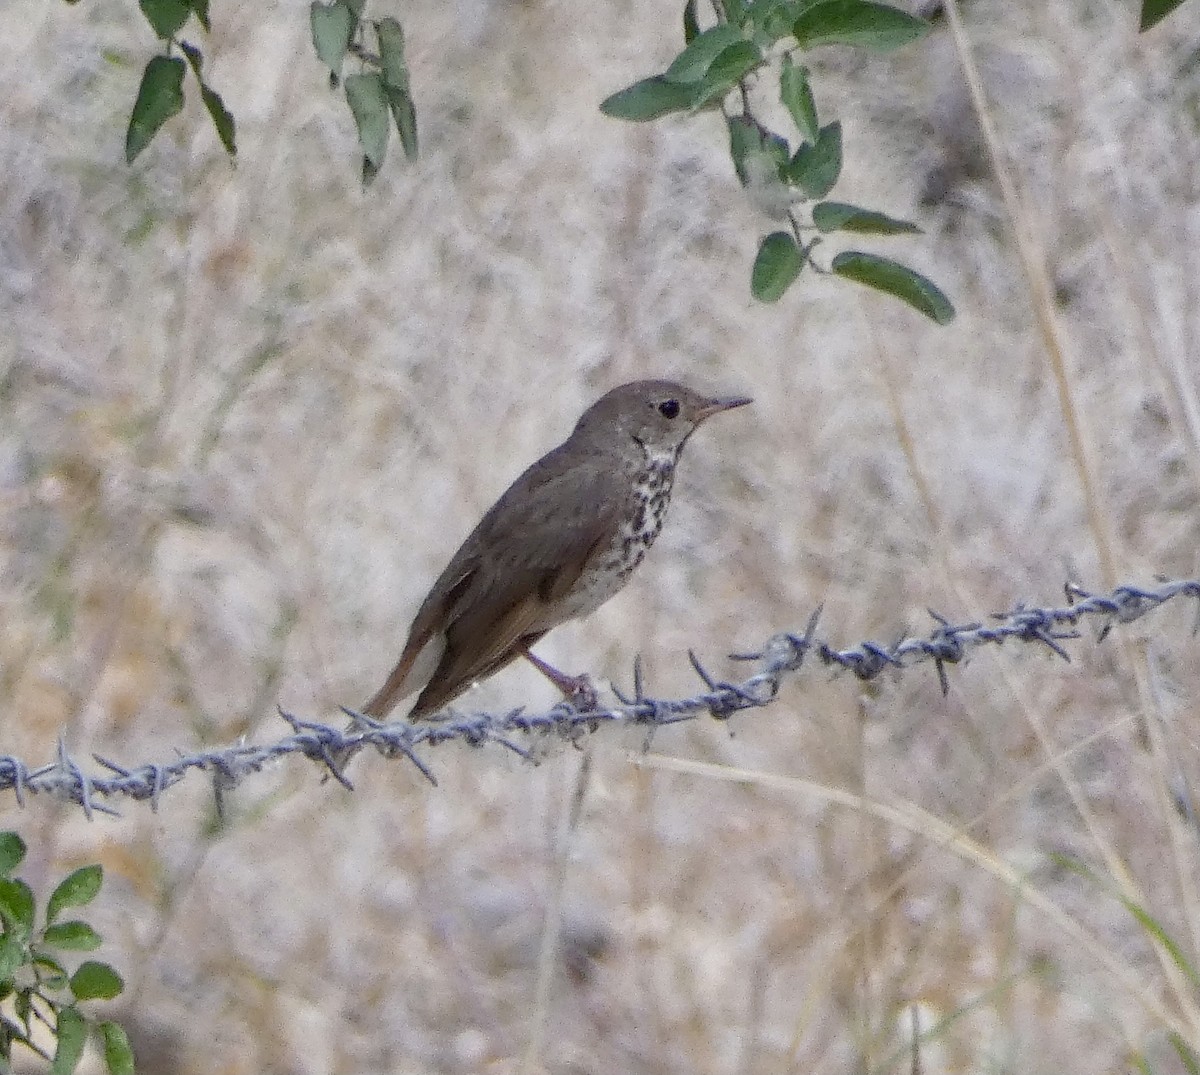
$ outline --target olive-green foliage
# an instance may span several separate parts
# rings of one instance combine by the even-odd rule
[[[81,1002],[114,999],[125,987],[118,973],[106,963],[86,959],[70,971],[64,961],[64,953],[95,951],[102,943],[102,938],[87,922],[62,917],[66,910],[88,904],[97,896],[103,880],[100,865],[84,866],[72,872],[55,887],[40,914],[32,888],[13,873],[25,856],[26,844],[15,832],[0,832],[0,1070],[10,1071],[14,1046],[23,1046],[50,1061],[51,1075],[68,1075],[76,1069],[89,1034],[95,1038],[111,1075],[130,1075],[134,1070],[132,1050],[124,1030],[116,1022],[92,1019],[81,1010]],[[41,1028],[47,1028],[55,1046],[52,1055],[40,1043]]]

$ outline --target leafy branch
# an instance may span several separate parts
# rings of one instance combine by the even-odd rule
[[[684,14],[685,45],[704,39],[693,52],[682,54],[663,75],[646,79],[607,99],[602,107],[610,115],[646,121],[677,111],[693,112],[712,105],[736,86],[741,92],[750,118],[746,79],[769,60],[763,50],[788,37],[796,43],[782,53],[781,99],[800,103],[802,112],[792,114],[806,143],[832,169],[835,155],[840,172],[840,143],[836,156],[829,128],[817,128],[806,71],[791,62],[791,52],[837,42],[887,51],[925,34],[927,24],[887,5],[856,0],[716,0],[718,25],[700,33],[694,0]],[[329,68],[331,85],[337,88],[346,54],[355,56],[364,65],[362,71],[345,79],[344,87],[364,151],[363,176],[369,183],[384,161],[391,117],[410,163],[418,156],[416,117],[404,53],[404,35],[396,19],[363,20],[364,0],[313,1],[310,11],[314,47],[319,59]],[[165,50],[147,62],[126,132],[126,161],[132,164],[167,121],[183,111],[185,75],[190,68],[220,141],[230,156],[236,156],[236,122],[219,93],[203,78],[203,53],[197,45],[178,36],[193,16],[206,33],[210,33],[209,0],[138,0],[140,9]],[[786,252],[778,239],[760,274],[767,302],[773,290],[786,291],[788,273],[800,273],[814,244],[801,241],[793,224],[794,251]],[[929,316],[949,313],[908,269],[899,274],[868,262],[865,275],[894,277],[890,292],[903,278],[916,292],[907,300],[938,307]],[[1184,0],[1142,0],[1139,29],[1144,33],[1173,12]],[[832,271],[857,279],[864,275],[863,262],[834,262]],[[804,187],[795,170],[806,174],[810,161],[785,170],[784,185]],[[373,27],[379,51],[369,51],[364,40],[366,28]]]
[[[139,5],[151,27],[164,44],[165,53],[152,58],[146,65],[127,129],[125,151],[127,163],[132,163],[149,144],[162,126],[182,110],[184,103],[183,82],[187,68],[191,70],[200,90],[202,100],[223,146],[228,154],[236,156],[236,122],[219,95],[205,80],[202,73],[203,55],[199,47],[177,36],[191,18],[195,17],[205,32],[211,32],[209,17],[209,0],[139,0]],[[176,47],[184,57],[172,55]]]
[[[29,884],[11,874],[25,857],[26,845],[15,832],[0,832],[0,1071],[10,1071],[13,1046],[22,1046],[50,1062],[51,1075],[70,1075],[78,1065],[89,1034],[97,1040],[109,1075],[133,1075],[134,1060],[128,1037],[119,1023],[89,1019],[78,1006],[82,1001],[115,999],[125,988],[121,978],[109,964],[86,959],[72,973],[62,964],[60,952],[96,950],[102,943],[102,937],[84,921],[63,918],[63,911],[90,903],[99,892],[102,882],[102,868],[96,864],[79,868],[66,877],[50,894],[38,927],[36,901]],[[38,1043],[39,1027],[48,1031],[56,1046],[52,1055]]]
[[[916,225],[875,210],[826,199],[840,179],[843,161],[841,123],[821,124],[808,68],[796,61],[800,54],[825,45],[845,45],[886,53],[923,37],[930,27],[925,21],[889,5],[868,0],[712,0],[716,23],[701,29],[695,0],[687,0],[683,17],[684,47],[664,73],[645,78],[607,98],[600,107],[606,115],[635,122],[651,121],[673,113],[693,114],[719,108],[727,124],[731,160],[739,180],[759,209],[786,225],[762,238],[751,273],[751,293],[762,302],[777,302],[808,265],[814,272],[835,274],[893,295],[942,325],[954,318],[953,305],[932,281],[897,261],[861,250],[842,250],[825,266],[813,257],[826,236],[836,232],[883,236],[920,233]],[[770,128],[753,108],[752,84],[769,72],[775,74],[778,96],[795,129],[793,140]]]
[[[400,23],[394,18],[371,20],[362,17],[366,0],[335,0],[325,4],[314,0],[310,9],[312,39],[317,58],[329,69],[331,88],[343,87],[363,151],[362,171],[364,183],[370,183],[384,163],[391,125],[397,129],[406,158],[414,162],[418,153],[416,116],[405,55],[405,37]],[[203,77],[203,53],[196,44],[179,36],[193,16],[205,32],[211,32],[208,0],[139,0],[139,8],[165,49],[146,63],[126,133],[126,161],[131,164],[148,146],[166,122],[181,112],[185,103],[184,80],[189,68],[198,85],[202,100],[225,151],[232,157],[236,157],[236,122],[222,98]],[[358,60],[362,69],[342,79],[342,69],[348,54]]]
[[[362,12],[366,0],[334,0],[330,4],[313,0],[310,10],[312,37],[317,56],[330,72],[330,86],[336,89],[341,81],[356,125],[363,153],[362,174],[364,184],[370,184],[383,165],[392,124],[396,127],[407,161],[414,162],[418,156],[418,140],[415,111],[405,53],[405,40],[402,27],[396,19],[363,20]],[[347,54],[354,56],[363,66],[359,72],[342,79],[341,73]],[[366,45],[366,29],[369,25],[373,33],[378,51],[372,52]]]

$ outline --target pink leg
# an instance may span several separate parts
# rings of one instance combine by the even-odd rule
[[[584,711],[597,707],[598,699],[596,689],[587,675],[571,676],[564,674],[538,657],[527,647],[522,647],[521,653],[531,664],[557,687],[568,700],[579,709]]]

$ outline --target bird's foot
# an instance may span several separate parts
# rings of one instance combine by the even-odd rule
[[[563,683],[559,684],[559,688],[577,710],[585,712],[598,708],[599,702],[598,692],[590,677],[585,673],[577,676],[565,677]]]

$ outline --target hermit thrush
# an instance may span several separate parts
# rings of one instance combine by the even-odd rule
[[[361,711],[377,719],[386,716],[405,696],[421,691],[408,718],[424,717],[447,705],[476,681],[492,674],[523,655],[569,696],[588,691],[586,677],[567,677],[531,654],[530,647],[555,626],[594,611],[622,588],[662,528],[680,453],[689,436],[708,416],[752,402],[747,398],[708,398],[669,380],[634,381],[614,389],[585,411],[567,440],[528,468],[486,513],[437,580],[414,618],[404,650],[387,680]]]

